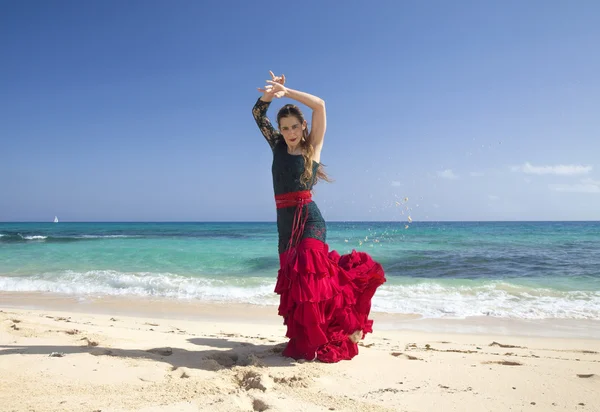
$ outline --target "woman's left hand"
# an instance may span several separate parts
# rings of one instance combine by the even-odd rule
[[[284,74],[283,74],[280,76],[275,76],[273,72],[271,71],[269,71],[270,74],[272,78],[271,80],[275,82],[282,84],[280,85],[285,85],[285,83],[286,79]]]
[[[271,80],[267,80],[267,85],[263,88],[265,89],[259,89],[259,91],[272,94],[274,97],[279,98],[283,97],[286,95],[287,91],[286,87],[282,84],[276,81]]]

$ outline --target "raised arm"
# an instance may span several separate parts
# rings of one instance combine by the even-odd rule
[[[280,136],[279,132],[275,130],[267,116],[267,110],[271,102],[274,97],[281,97],[283,93],[276,94],[275,92],[259,88],[259,91],[263,92],[263,96],[260,97],[255,104],[252,110],[253,116],[260,130],[272,149],[274,149],[277,140]],[[285,83],[285,76],[275,76],[271,70],[270,74],[273,82],[277,83],[283,86]]]
[[[309,141],[313,146],[316,152],[320,152],[322,148],[326,129],[326,113],[325,102],[320,98],[310,94],[287,88],[286,90],[285,96],[297,101],[309,107],[312,111],[312,117],[311,128],[309,137]]]
[[[258,127],[272,149],[274,149],[279,133],[275,130],[267,116],[267,110],[271,102],[263,100],[263,96],[257,100],[252,110],[252,113]]]

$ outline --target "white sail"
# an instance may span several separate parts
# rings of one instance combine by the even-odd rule
[[[54,221],[54,223],[58,223],[58,218],[59,217],[55,216]]]

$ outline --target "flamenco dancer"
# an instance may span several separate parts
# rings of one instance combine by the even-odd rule
[[[296,359],[315,360],[330,363],[351,359],[358,354],[358,343],[366,333],[372,332],[373,321],[368,318],[371,307],[371,300],[377,288],[386,281],[383,268],[366,253],[357,251],[341,256],[335,251],[330,251],[326,239],[326,225],[318,207],[312,200],[311,191],[318,180],[330,181],[321,164],[321,156],[326,128],[326,111],[324,101],[316,96],[285,87],[285,76],[276,76],[270,71],[271,76],[264,88],[257,89],[264,94],[257,100],[252,110],[254,119],[273,152],[272,173],[277,215],[278,247],[280,262],[275,291],[280,297],[278,312],[287,327],[288,343],[282,355]],[[267,110],[273,98],[289,98],[307,106],[313,111],[310,132],[302,112],[296,105],[286,104],[277,114],[278,131],[273,127],[267,116]]]

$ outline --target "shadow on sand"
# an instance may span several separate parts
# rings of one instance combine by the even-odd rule
[[[0,345],[0,356],[13,354],[67,356],[71,354],[87,353],[93,356],[109,356],[127,358],[142,358],[172,364],[172,370],[182,367],[213,371],[240,366],[256,365],[272,367],[282,367],[296,365],[296,361],[290,358],[283,357],[281,353],[285,347],[286,343],[270,344],[255,344],[233,340],[226,338],[189,338],[188,342],[208,349],[191,350],[167,347],[144,349],[123,349],[94,346],[92,341],[87,346],[19,345]]]

